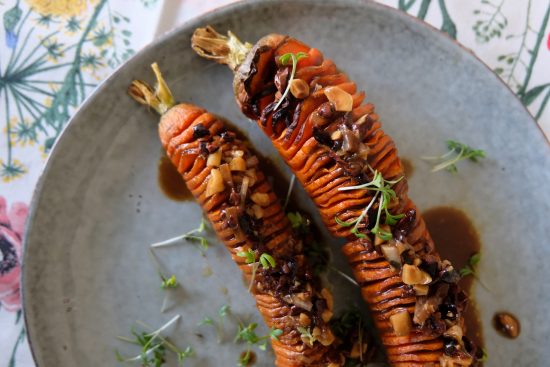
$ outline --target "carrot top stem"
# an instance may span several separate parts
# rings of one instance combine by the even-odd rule
[[[209,25],[208,27],[195,29],[191,40],[192,48],[202,57],[213,60],[221,64],[227,64],[233,71],[241,64],[253,45],[247,42],[243,43],[229,30],[227,36],[222,35]]]
[[[157,63],[153,63],[151,66],[156,77],[157,82],[154,89],[146,82],[138,80],[134,80],[128,89],[128,94],[139,103],[153,108],[161,115],[168,111],[175,103],[171,92],[160,71]]]

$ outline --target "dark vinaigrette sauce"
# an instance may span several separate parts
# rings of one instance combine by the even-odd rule
[[[164,153],[159,160],[158,165],[158,184],[160,189],[165,195],[167,197],[175,201],[183,201],[192,200],[193,196],[187,187],[182,177],[170,160]]]
[[[481,249],[481,245],[478,234],[471,221],[463,211],[452,207],[435,207],[424,212],[423,217],[441,258],[450,260],[457,271],[468,265],[468,261],[473,254],[479,253]],[[465,320],[466,336],[479,346],[484,347],[482,326],[475,299],[471,298],[464,316]],[[468,295],[472,295],[472,286],[475,279],[472,275],[461,278],[459,285]]]

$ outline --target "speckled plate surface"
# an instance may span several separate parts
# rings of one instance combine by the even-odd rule
[[[198,353],[191,366],[232,366],[244,347],[233,344],[230,335],[218,346],[213,331],[196,326],[204,316],[213,316],[221,305],[229,302],[238,316],[258,318],[250,296],[246,292],[239,274],[223,247],[214,243],[203,258],[192,244],[158,250],[160,261],[181,280],[182,288],[177,294],[177,303],[163,314],[159,313],[163,296],[154,267],[148,255],[148,244],[196,228],[201,211],[194,202],[173,202],[160,192],[157,182],[157,163],[161,153],[156,130],[156,117],[126,97],[125,91],[132,78],[153,79],[148,65],[157,60],[178,99],[195,103],[226,117],[245,130],[255,146],[267,156],[275,156],[269,142],[238,111],[233,100],[230,71],[196,57],[189,46],[192,29],[209,23],[221,30],[231,29],[245,40],[253,41],[270,32],[288,33],[320,49],[350,75],[376,106],[388,133],[396,140],[402,156],[412,160],[417,169],[410,182],[412,197],[422,209],[438,205],[451,205],[462,209],[474,219],[483,243],[483,258],[478,272],[491,291],[475,288],[491,366],[545,366],[550,358],[550,324],[547,307],[550,302],[550,222],[550,150],[540,130],[514,95],[476,58],[437,32],[399,12],[365,1],[255,1],[223,8],[191,22],[142,51],[110,77],[78,111],[55,146],[34,197],[26,241],[23,287],[26,321],[35,359],[39,367],[115,366],[115,348],[127,353],[133,349],[115,340],[116,335],[126,335],[135,319],[159,326],[178,313],[183,317],[170,334],[180,346],[192,345]],[[485,149],[488,156],[480,165],[464,164],[458,175],[429,173],[429,168],[417,157],[443,150],[448,137]],[[514,312],[522,322],[522,335],[513,342],[498,336],[489,323],[494,312],[504,309]],[[336,287],[339,305],[359,301],[356,289],[343,285]],[[338,253],[339,242],[329,239],[337,266],[346,269]],[[270,365],[271,355],[260,352],[259,365]],[[311,209],[310,201],[300,192],[300,200]],[[231,335],[236,327],[230,322],[226,334]]]

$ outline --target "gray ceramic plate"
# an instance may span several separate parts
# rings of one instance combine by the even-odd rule
[[[111,76],[79,110],[55,146],[35,195],[27,236],[23,284],[26,320],[36,362],[42,367],[105,366],[115,364],[114,348],[130,353],[132,347],[116,341],[115,336],[128,333],[133,322],[139,319],[158,326],[177,313],[183,317],[170,333],[180,346],[192,345],[198,352],[191,366],[232,366],[243,347],[232,343],[230,336],[220,345],[216,344],[213,330],[197,327],[197,322],[205,316],[213,316],[221,305],[229,302],[238,316],[258,318],[237,270],[222,247],[214,244],[203,259],[192,244],[159,250],[160,261],[183,283],[177,305],[164,314],[159,313],[163,295],[148,253],[148,244],[193,229],[198,223],[201,213],[197,204],[170,201],[158,190],[157,165],[161,150],[156,131],[156,117],[127,98],[124,91],[133,78],[151,79],[150,63],[158,61],[176,96],[227,117],[247,132],[256,147],[269,156],[274,156],[269,142],[238,111],[233,100],[230,71],[195,57],[188,43],[194,27],[211,24],[222,30],[231,29],[249,41],[271,32],[289,33],[324,51],[364,89],[382,117],[387,132],[395,138],[402,156],[412,159],[417,169],[410,183],[412,196],[422,209],[438,205],[451,205],[465,210],[475,220],[484,248],[479,273],[492,292],[476,289],[491,366],[544,366],[550,359],[550,325],[547,308],[550,300],[550,255],[548,214],[550,210],[550,153],[541,131],[514,95],[479,61],[441,34],[394,10],[365,1],[256,1],[223,8],[191,22],[145,49]],[[488,156],[481,165],[463,164],[458,175],[432,174],[416,157],[442,151],[447,138],[454,138],[485,149]],[[523,327],[521,336],[513,342],[498,336],[489,324],[494,311],[507,309],[519,316]],[[359,296],[353,287],[337,286],[339,305],[356,302]],[[345,269],[337,250],[339,243],[332,241],[337,265]],[[269,365],[270,356],[260,352],[260,365]],[[311,208],[309,201],[300,191],[300,201]],[[202,272],[210,266],[214,274],[206,278]],[[227,334],[234,333],[234,323],[228,323]]]

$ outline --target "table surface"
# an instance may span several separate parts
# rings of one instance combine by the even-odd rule
[[[29,202],[51,146],[77,107],[112,70],[158,36],[197,15],[236,0],[139,0],[0,0],[3,26],[0,30],[0,122],[3,126],[0,137],[0,366],[18,367],[33,366],[22,321],[19,288],[21,240]],[[472,51],[502,78],[534,116],[546,135],[550,136],[550,109],[547,105],[550,98],[550,3],[546,0],[378,0],[415,16],[440,29]],[[131,5],[132,15],[126,14]]]

